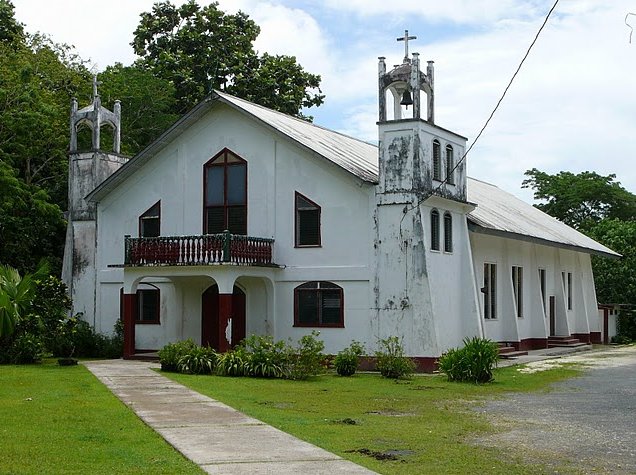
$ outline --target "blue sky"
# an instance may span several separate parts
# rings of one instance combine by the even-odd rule
[[[318,109],[309,109],[317,124],[372,142],[377,140],[377,56],[386,56],[388,65],[401,63],[404,45],[395,40],[407,30],[419,38],[411,43],[410,51],[420,53],[421,60],[435,60],[436,124],[468,137],[470,144],[485,121],[539,27],[554,0],[324,0],[220,0],[221,9],[232,13],[241,8],[262,27],[256,46],[260,52],[294,55],[309,72],[321,74],[326,103]],[[520,188],[525,170],[535,167],[548,172],[593,170],[603,174],[615,173],[626,189],[636,193],[636,38],[629,44],[630,28],[625,25],[625,14],[636,11],[635,0],[562,0],[493,121],[467,159],[469,175],[490,182],[531,202],[531,192]],[[117,61],[129,63],[135,59],[129,43],[141,12],[152,9],[153,0],[55,0],[15,0],[16,15],[30,30],[48,33],[57,41],[73,44],[83,58],[92,60],[98,71]],[[629,20],[636,28],[636,15]]]

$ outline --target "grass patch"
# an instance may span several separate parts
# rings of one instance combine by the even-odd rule
[[[170,374],[170,378],[289,433],[378,472],[388,474],[451,473],[527,474],[546,473],[548,467],[525,464],[520,457],[499,450],[477,446],[469,442],[476,436],[490,433],[494,430],[484,417],[467,409],[467,402],[482,401],[510,392],[545,390],[553,383],[578,374],[577,368],[564,367],[532,374],[520,374],[515,367],[496,369],[494,383],[483,385],[449,383],[444,376],[416,376],[410,381],[387,380],[376,374],[358,374],[347,379],[329,373],[308,381],[297,381]]]
[[[0,366],[0,439],[2,443],[0,454],[0,473],[13,474],[43,474],[54,473],[77,474],[106,474],[121,473],[150,474],[202,474],[198,467],[183,457],[130,411],[82,365],[71,367],[60,367],[52,360],[40,365],[18,366]]]

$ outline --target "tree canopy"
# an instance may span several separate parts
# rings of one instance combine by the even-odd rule
[[[524,173],[529,177],[522,182],[522,188],[530,188],[534,190],[534,199],[546,201],[534,206],[579,230],[585,229],[604,219],[636,220],[636,196],[623,188],[619,182],[615,181],[616,175],[612,174],[605,176],[600,175],[594,172],[586,171],[576,174],[562,170],[554,176],[534,168]]]
[[[284,112],[302,117],[301,108],[319,106],[325,100],[319,88],[320,76],[306,72],[292,56],[272,56],[264,53],[260,58],[252,46],[260,31],[259,26],[244,13],[228,14],[220,10],[216,1],[202,7],[192,0],[178,7],[167,1],[155,3],[151,12],[143,12],[132,43],[135,53],[140,57],[137,64],[150,70],[159,77],[170,81],[176,87],[177,113],[184,113],[215,89],[222,89],[229,93]]]

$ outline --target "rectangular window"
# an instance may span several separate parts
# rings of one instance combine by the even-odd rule
[[[315,203],[296,191],[295,198],[295,247],[317,247],[321,246],[321,208]]]
[[[512,266],[512,274],[513,294],[518,317],[520,318],[523,317],[523,267],[517,266]]]
[[[572,297],[572,272],[562,272],[562,277],[563,285],[565,296],[567,307],[568,310],[572,310],[573,306]]]
[[[433,179],[440,181],[441,179],[441,146],[439,140],[434,140],[432,148],[433,148],[433,158],[432,162],[433,174]]]
[[[452,146],[448,145],[446,148],[446,175],[447,179],[446,180],[448,184],[455,184],[454,175],[454,152]]]
[[[541,300],[545,315],[547,316],[546,290],[546,270],[541,268],[537,271],[539,272],[540,294]]]
[[[484,295],[484,318],[489,319],[493,319],[497,318],[497,279],[496,264],[488,263],[484,263],[484,287],[481,289]]]
[[[136,294],[137,298],[137,308],[136,323],[153,324],[159,324],[160,322],[159,314],[160,304],[160,291],[157,289],[139,289]]]

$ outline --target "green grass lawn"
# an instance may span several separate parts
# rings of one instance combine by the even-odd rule
[[[490,433],[493,429],[483,416],[467,408],[467,402],[482,401],[513,391],[546,390],[551,383],[576,375],[577,369],[567,367],[534,374],[521,374],[514,368],[504,368],[496,371],[496,382],[485,385],[450,383],[442,376],[417,376],[409,381],[386,380],[375,374],[357,374],[350,379],[328,374],[309,381],[296,381],[165,374],[177,381],[291,434],[381,473],[392,474],[469,474],[478,473],[499,474],[552,473],[560,467],[525,464],[518,454],[480,447],[470,442],[476,437]],[[374,454],[395,454],[397,460],[376,460]]]
[[[202,473],[197,466],[187,460],[142,422],[83,366],[64,367],[48,362],[40,365],[0,366],[0,474],[177,474]]]

